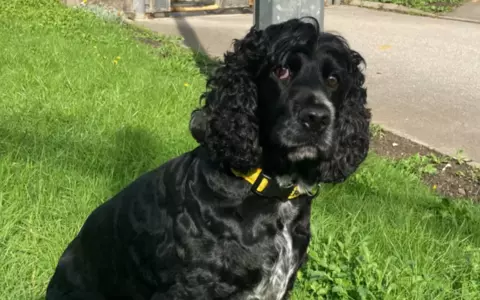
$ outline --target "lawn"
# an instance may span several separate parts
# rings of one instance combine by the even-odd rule
[[[439,13],[439,14],[449,12],[461,5],[466,1],[464,0],[369,0],[369,1],[385,3],[390,3],[426,11],[426,12]]]
[[[199,68],[204,59],[179,45],[176,39],[156,36],[110,22],[105,22],[86,11],[66,9],[49,0],[11,0],[0,9],[0,40],[2,44],[0,55],[0,300],[43,299],[44,291],[60,254],[79,229],[87,215],[98,205],[142,173],[195,146],[187,131],[190,112],[198,103],[199,95],[204,91],[205,77]],[[312,218],[313,240],[309,251],[310,260],[299,276],[299,280],[293,295],[294,299],[417,299],[480,299],[480,208],[467,201],[453,201],[439,197],[428,187],[422,184],[418,175],[372,153],[359,172],[342,185],[325,187],[315,203]],[[139,41],[147,38],[156,41],[146,44]]]

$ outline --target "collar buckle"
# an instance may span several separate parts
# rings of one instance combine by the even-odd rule
[[[285,201],[298,197],[300,195],[295,191],[297,190],[295,184],[290,187],[282,187],[273,179],[269,176],[260,171],[259,177],[258,175],[251,188],[252,192],[260,196],[271,198],[276,198]]]

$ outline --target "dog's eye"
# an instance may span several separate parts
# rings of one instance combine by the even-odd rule
[[[330,75],[327,79],[326,84],[327,82],[327,84],[330,88],[334,89],[338,87],[338,80],[336,76],[332,75]]]
[[[288,68],[282,67],[280,67],[276,69],[274,73],[280,80],[286,80],[290,78],[291,76],[290,70]]]

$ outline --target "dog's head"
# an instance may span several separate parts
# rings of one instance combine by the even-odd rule
[[[369,131],[370,113],[366,107],[366,91],[363,87],[364,77],[360,68],[365,62],[360,54],[350,48],[341,36],[320,32],[318,24],[314,19],[295,19],[259,30],[252,28],[245,38],[235,41],[233,51],[226,53],[224,63],[209,80],[204,107],[193,112],[190,127],[193,136],[207,148],[212,158],[228,167],[244,171],[261,166],[280,176],[293,172],[311,181],[320,182],[340,182],[354,171],[365,158],[369,147]]]

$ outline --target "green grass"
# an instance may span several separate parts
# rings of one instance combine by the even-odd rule
[[[462,4],[466,0],[370,0],[376,2],[387,3],[391,3],[404,6],[421,10],[428,12],[439,13],[445,13],[451,11],[458,6]]]
[[[205,63],[204,57],[193,54],[180,46],[176,40],[158,37],[159,47],[153,48],[138,42],[135,37],[147,35],[114,23],[107,23],[83,11],[66,9],[48,0],[31,1],[13,0],[0,8],[0,39],[2,46],[0,53],[0,300],[42,299],[46,285],[62,251],[79,229],[87,215],[98,205],[142,173],[195,146],[187,128],[190,112],[197,104],[199,96],[204,90],[205,79],[198,66]],[[342,185],[325,187],[320,198],[315,201],[312,219],[313,239],[310,250],[310,260],[302,272],[294,295],[295,299],[350,299],[402,299],[478,299],[480,295],[480,209],[466,201],[456,202],[441,199],[420,183],[419,176],[372,154],[359,172]]]
[[[407,172],[402,166],[395,168],[393,164],[372,154],[356,175],[344,184],[327,188],[314,205],[312,220],[313,241],[309,250],[311,259],[300,276],[301,282],[294,294],[297,299],[337,299],[477,299],[480,295],[480,209],[467,201],[454,202],[437,197],[426,187],[421,184],[418,175]],[[362,298],[362,294],[371,296]]]

